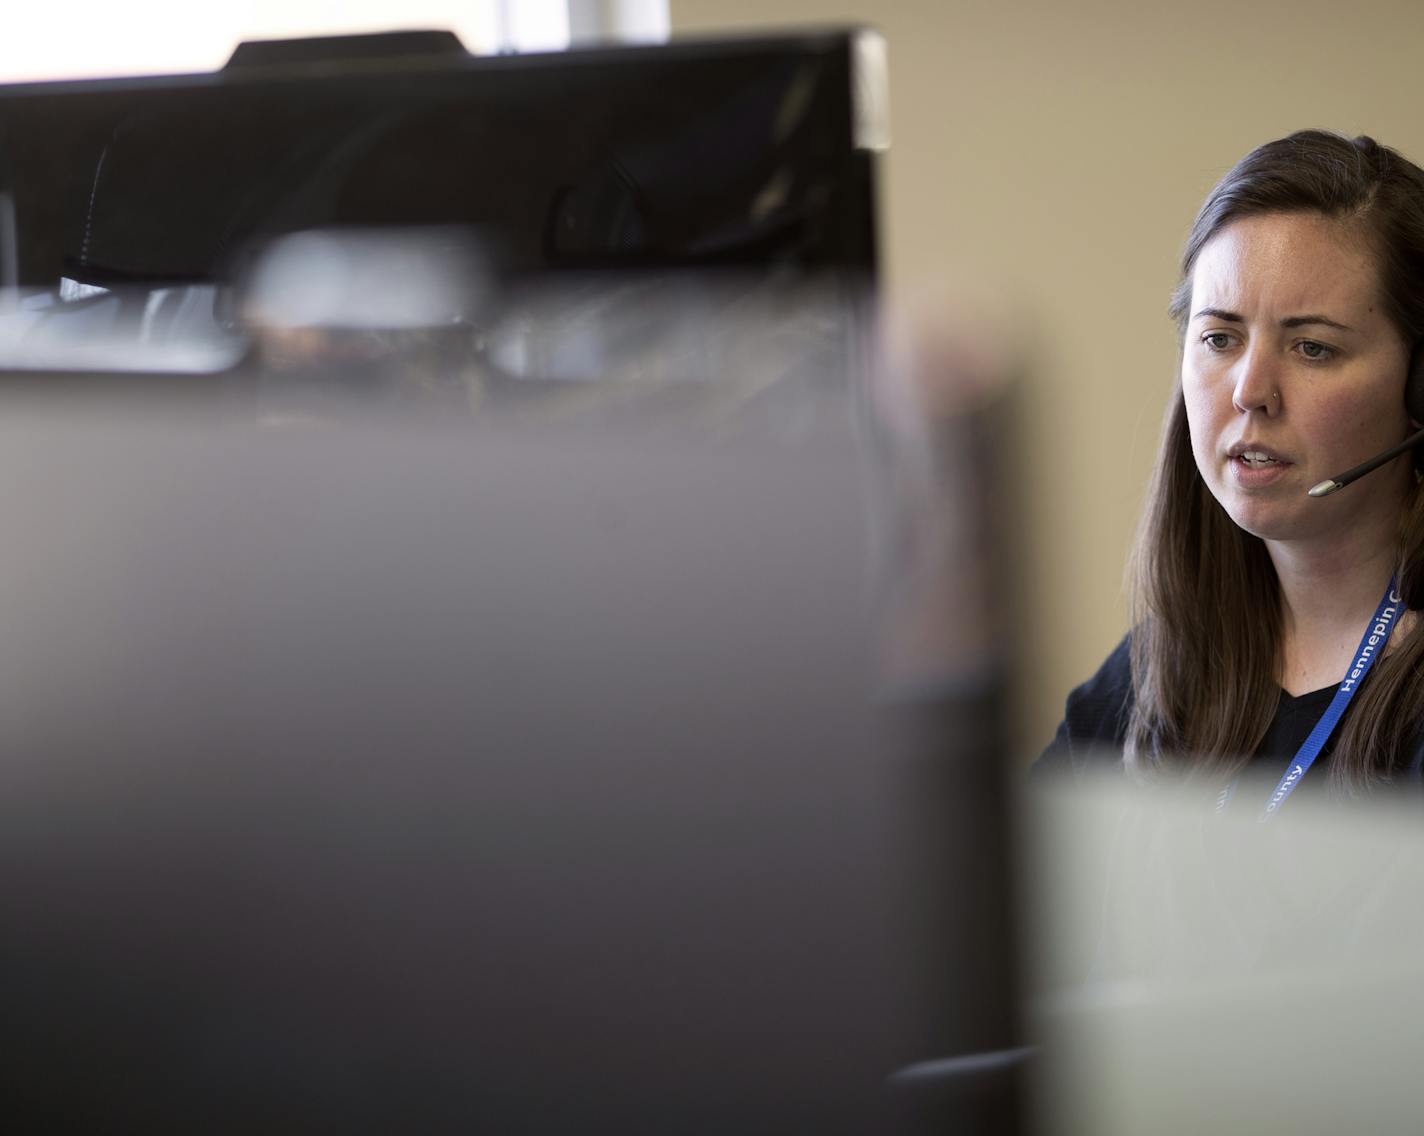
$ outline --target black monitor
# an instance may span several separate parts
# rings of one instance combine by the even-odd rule
[[[64,275],[85,284],[211,282],[229,278],[246,249],[282,232],[337,226],[469,226],[490,237],[489,252],[502,276],[575,267],[724,266],[873,273],[875,257],[871,154],[853,83],[874,86],[857,45],[867,33],[578,51],[534,56],[472,57],[441,37],[358,37],[326,43],[246,45],[216,74],[0,87],[0,167],[14,203],[18,283],[54,287]]]
[[[0,387],[33,391],[36,371],[51,395],[85,375],[84,398],[156,388],[164,405],[205,399],[283,416],[310,412],[312,376],[271,378],[293,360],[336,359],[358,401],[405,401],[487,412],[562,395],[542,380],[636,379],[641,391],[678,378],[747,377],[745,360],[726,357],[735,341],[783,355],[799,304],[798,372],[845,372],[834,358],[863,352],[864,301],[876,278],[874,163],[884,133],[883,78],[873,33],[856,31],[520,56],[470,57],[449,34],[413,33],[243,45],[218,73],[0,87],[0,296]],[[394,356],[425,361],[424,380],[391,394]],[[692,327],[725,310],[751,317],[725,325],[721,353]],[[153,378],[197,373],[216,376],[208,383]]]

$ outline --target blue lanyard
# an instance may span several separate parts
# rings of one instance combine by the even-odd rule
[[[1392,578],[1359,644],[1352,665],[1341,682],[1331,702],[1288,766],[1280,781],[1268,800],[1260,818],[1263,822],[1274,815],[1303,779],[1336,727],[1356,691],[1383,650],[1403,605],[1396,579]],[[1234,792],[1238,779],[1220,793],[1216,807],[1218,812],[1224,811]]]

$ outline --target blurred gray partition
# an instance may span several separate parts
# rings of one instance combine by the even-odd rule
[[[1003,895],[984,894],[999,848],[996,798],[984,778],[997,738],[994,693],[910,709],[878,698],[862,458],[839,444],[786,449],[753,444],[395,427],[305,431],[155,430],[128,420],[78,427],[32,417],[1,427],[0,720],[5,723],[0,960],[7,1107],[41,1126],[147,1123],[204,1130],[771,1131],[876,1132],[892,1122],[886,1078],[949,1044],[996,1048],[1005,1019]]]

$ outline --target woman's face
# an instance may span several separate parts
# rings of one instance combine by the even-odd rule
[[[1405,457],[1351,487],[1325,499],[1308,498],[1306,489],[1361,462],[1404,438],[1409,426],[1402,396],[1410,352],[1382,310],[1374,260],[1360,236],[1345,223],[1309,213],[1264,215],[1238,221],[1219,231],[1203,248],[1195,265],[1182,364],[1182,384],[1195,461],[1213,495],[1239,527],[1267,540],[1289,541],[1341,536],[1368,522],[1394,518],[1413,479]]]

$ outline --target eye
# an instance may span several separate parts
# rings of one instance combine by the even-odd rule
[[[1332,359],[1336,354],[1335,349],[1316,341],[1306,340],[1297,344],[1297,349],[1304,358],[1313,362],[1323,362]]]
[[[1232,337],[1229,333],[1217,331],[1203,334],[1200,341],[1211,351],[1223,351],[1230,348]]]

